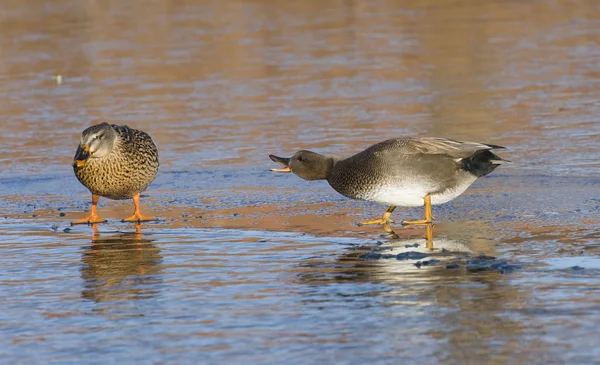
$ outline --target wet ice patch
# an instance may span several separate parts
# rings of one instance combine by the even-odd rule
[[[600,270],[600,257],[592,256],[572,256],[570,257],[557,257],[540,260],[541,263],[545,263],[547,266],[541,269],[554,270],[572,270],[577,271],[585,269],[586,270]]]

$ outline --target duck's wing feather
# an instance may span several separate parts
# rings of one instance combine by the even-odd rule
[[[442,138],[430,137],[424,137],[420,138],[411,138],[405,140],[406,144],[404,149],[406,153],[417,153],[437,155],[447,155],[457,159],[467,158],[481,151],[497,149],[505,149],[505,147],[496,145],[473,142],[465,142]]]

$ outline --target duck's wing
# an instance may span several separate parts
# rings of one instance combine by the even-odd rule
[[[461,159],[470,157],[478,152],[497,149],[505,149],[505,147],[491,144],[487,144],[475,142],[465,142],[442,138],[430,137],[423,137],[421,138],[412,138],[406,140],[405,150],[413,153],[417,153],[437,155],[448,155],[455,159]]]

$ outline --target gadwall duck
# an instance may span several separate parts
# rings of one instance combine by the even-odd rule
[[[276,172],[291,172],[306,180],[326,180],[339,193],[349,198],[375,202],[390,206],[380,219],[365,221],[360,224],[388,224],[390,217],[396,206],[425,206],[425,218],[421,220],[403,221],[402,224],[430,224],[434,218],[431,211],[431,206],[445,203],[454,199],[463,193],[477,178],[487,175],[500,165],[507,162],[491,151],[497,149],[505,149],[502,146],[472,142],[462,142],[443,138],[421,137],[390,139],[376,144],[357,154],[345,159],[338,159],[324,156],[314,152],[302,150],[287,158],[269,155],[272,160],[281,164],[283,168],[270,170]]]
[[[88,217],[73,221],[71,225],[87,223],[101,223],[106,221],[98,216],[96,211],[98,200],[100,196],[111,199],[120,200],[133,198],[135,209],[133,215],[122,221],[129,222],[135,222],[157,220],[153,217],[149,217],[141,215],[139,203],[140,194],[150,185],[157,175],[159,167],[158,151],[150,136],[145,132],[124,126],[102,123],[83,130],[80,140],[72,165],[77,178],[92,194],[92,206]]]

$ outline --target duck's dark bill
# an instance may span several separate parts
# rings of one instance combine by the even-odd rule
[[[85,145],[86,146],[78,146],[74,159],[75,160],[86,160],[91,157],[91,152],[90,154],[89,146]]]
[[[284,158],[273,155],[269,155],[269,156],[273,161],[278,163],[285,167],[281,168],[275,168],[271,169],[271,171],[276,172],[291,172],[291,168],[289,166],[290,158]]]
[[[82,148],[81,146],[78,147],[75,155],[73,165],[77,165],[77,167],[83,167],[88,159],[92,156],[89,150],[89,146],[87,146],[87,145]]]

